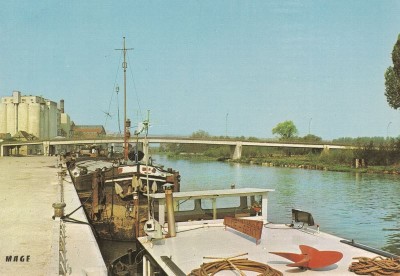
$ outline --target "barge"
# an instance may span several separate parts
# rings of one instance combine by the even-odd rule
[[[215,190],[158,194],[149,195],[153,209],[148,221],[144,225],[145,236],[138,238],[135,250],[112,263],[109,271],[115,275],[121,275],[124,264],[131,269],[123,275],[141,275],[145,276],[156,275],[211,275],[218,272],[218,275],[349,275],[361,274],[369,270],[372,274],[363,275],[390,275],[400,272],[400,257],[381,251],[375,251],[367,247],[357,246],[355,241],[350,242],[336,236],[323,232],[323,226],[315,223],[311,213],[295,209],[292,210],[292,220],[285,224],[276,224],[268,221],[268,195],[274,190],[245,188],[246,189]],[[388,271],[376,264],[380,262],[391,265],[392,271]],[[233,203],[233,207],[226,206]],[[184,203],[187,208],[182,208]]]

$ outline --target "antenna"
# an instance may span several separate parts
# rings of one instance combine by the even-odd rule
[[[103,110],[102,112],[105,114],[106,118],[108,117],[110,118],[113,116],[110,114],[111,113]]]
[[[118,124],[119,134],[121,134],[120,120],[120,116],[119,101],[119,96],[118,98],[119,92],[119,85],[117,84],[115,88],[115,89],[117,96],[117,104],[118,120]]]
[[[146,144],[147,150],[147,152],[145,152],[146,157],[145,162],[146,167],[148,170],[149,163],[148,165],[149,157],[149,151],[147,137],[148,139],[148,127],[150,112],[150,110],[148,110],[147,113],[147,120],[144,121],[146,122],[143,122],[145,130],[144,144]],[[150,195],[149,184],[149,175],[147,172],[146,176],[146,180],[147,196],[147,201],[148,207],[147,205],[148,211],[148,219],[150,219],[150,211],[151,207],[150,202],[150,198],[149,193]]]
[[[129,128],[130,126],[130,121],[128,122],[126,115],[126,71],[127,67],[126,56],[126,52],[129,50],[133,50],[133,48],[126,48],[125,37],[123,37],[123,48],[121,49],[114,49],[117,50],[123,51],[123,54],[124,60],[122,64],[122,68],[124,69],[124,159],[126,163],[128,159],[128,140],[130,136]]]

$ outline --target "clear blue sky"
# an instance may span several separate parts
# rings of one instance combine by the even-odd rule
[[[310,132],[325,139],[345,137],[400,135],[400,112],[389,108],[384,95],[384,72],[391,63],[391,52],[400,30],[400,1],[363,0],[357,1],[136,1],[3,1],[0,10],[0,96],[10,96],[13,90],[19,90],[24,94],[41,95],[54,101],[65,99],[65,110],[77,124],[106,124],[106,130],[117,131],[117,103],[114,88],[116,83],[120,85],[119,102],[122,116],[122,91],[123,83],[120,52],[113,49],[122,48],[122,36],[127,38],[127,46],[135,49],[128,53],[128,116],[133,122],[144,118],[147,110],[151,110],[152,127],[149,134],[168,134],[189,135],[196,130],[203,130],[213,135],[225,135],[226,127],[229,136],[272,138],[271,129],[282,121],[293,120],[302,137]],[[110,110],[112,117],[107,120],[103,111]]]

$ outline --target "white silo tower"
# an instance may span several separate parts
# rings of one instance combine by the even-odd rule
[[[58,115],[59,111],[57,107],[57,103],[49,100],[47,101],[48,111],[48,138],[51,138],[49,139],[56,137],[58,133]]]
[[[29,105],[29,114],[30,112],[29,119],[29,129],[30,133],[37,137],[40,137],[40,117],[41,105],[35,101]]]
[[[12,102],[8,103],[7,104],[7,132],[11,134],[11,136],[15,135],[16,133],[16,129],[15,112],[16,108]]]
[[[0,133],[7,133],[7,105],[5,103],[1,102],[0,105]]]
[[[18,130],[22,130],[27,132],[30,133],[29,128],[29,124],[28,126],[29,120],[29,116],[28,103],[24,102],[21,102],[18,106]]]

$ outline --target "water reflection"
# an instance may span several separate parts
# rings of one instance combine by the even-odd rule
[[[272,222],[289,223],[291,219],[291,209],[295,208],[311,212],[317,224],[321,224],[321,230],[334,234],[347,239],[354,239],[358,242],[387,250],[395,254],[400,254],[400,228],[399,221],[400,201],[400,190],[398,176],[388,175],[347,173],[280,168],[213,162],[194,161],[169,159],[163,156],[157,156],[157,162],[168,167],[172,167],[180,171],[182,177],[181,184],[181,190],[186,191],[210,189],[225,189],[235,184],[236,188],[248,187],[276,189],[270,196],[269,205],[269,218]]]

